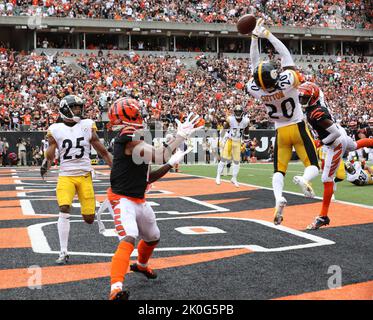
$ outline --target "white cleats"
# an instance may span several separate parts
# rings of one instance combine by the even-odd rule
[[[302,176],[294,176],[293,181],[296,184],[300,186],[305,196],[306,197],[310,198],[314,198],[315,196],[315,194],[313,189],[310,183],[305,180]]]
[[[67,252],[60,252],[59,258],[56,260],[56,264],[61,265],[67,264],[69,259],[69,254],[68,256]]]
[[[231,182],[235,187],[239,188],[239,185],[236,178],[232,178],[231,181]]]
[[[282,196],[278,202],[276,202],[276,204],[274,216],[274,224],[277,225],[281,224],[283,220],[283,210],[287,204],[287,200],[283,197]]]

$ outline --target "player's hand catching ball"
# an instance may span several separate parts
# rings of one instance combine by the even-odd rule
[[[268,38],[270,34],[270,31],[263,26],[264,22],[264,20],[263,18],[259,18],[258,20],[257,18],[256,26],[252,33],[254,36],[264,38]]]

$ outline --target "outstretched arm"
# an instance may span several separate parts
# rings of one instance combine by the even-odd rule
[[[295,64],[292,57],[290,52],[286,46],[276,37],[271,33],[269,33],[268,39],[272,44],[281,57],[281,64],[282,68],[287,69],[295,69]]]
[[[132,141],[127,144],[125,150],[125,155],[132,155],[133,160],[137,163],[146,163],[163,164],[170,160],[171,156],[178,146],[192,134],[196,131],[202,128],[204,126],[195,127],[196,124],[199,117],[198,115],[193,118],[192,119],[193,113],[190,113],[184,123],[179,122],[181,121],[176,120],[178,127],[176,138],[166,146],[155,148],[151,145],[146,143],[143,141]]]
[[[268,39],[281,57],[281,64],[282,68],[287,69],[295,69],[295,65],[291,55],[289,51],[285,45],[267,29],[263,26],[264,21],[261,17],[257,22],[256,27],[252,33],[254,36]]]
[[[193,148],[189,148],[185,151],[178,150],[170,159],[169,159],[167,163],[158,169],[154,171],[151,171],[149,175],[148,183],[152,183],[158,180],[164,176],[171,168],[183,161],[185,155],[187,155],[192,149]]]
[[[144,163],[152,163],[160,165],[165,163],[169,160],[173,153],[176,149],[185,139],[181,136],[177,135],[174,141],[167,146],[163,146],[155,148],[151,145],[146,143],[143,141],[133,141],[126,144],[125,154],[133,156],[135,162]]]
[[[171,165],[167,163],[158,169],[150,172],[149,177],[148,183],[152,183],[160,179],[161,178],[166,174],[167,174],[172,167]]]
[[[258,44],[258,38],[256,35],[252,34],[251,40],[250,53],[251,65],[252,71],[253,73],[255,69],[258,65],[260,60],[260,56]]]

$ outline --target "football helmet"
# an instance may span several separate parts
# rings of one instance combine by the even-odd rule
[[[242,119],[244,112],[242,106],[238,105],[236,105],[234,109],[234,115],[237,121],[238,119],[239,121]]]
[[[62,119],[65,120],[73,120],[74,122],[78,122],[83,118],[84,114],[84,104],[83,100],[79,97],[75,95],[66,95],[60,102],[59,109],[59,113]],[[81,107],[81,111],[79,115],[75,115],[71,109],[76,106],[80,106]]]
[[[305,82],[298,87],[299,95],[299,101],[303,108],[305,108],[316,105],[320,98],[320,91],[319,87],[315,84],[311,82]]]
[[[123,97],[115,101],[110,108],[108,114],[109,119],[112,126],[123,126],[123,125],[131,127],[135,130],[143,128],[143,119],[141,114],[141,110],[139,104],[137,100],[130,98]]]
[[[356,173],[356,171],[354,167],[353,163],[352,163],[348,161],[345,164],[345,168],[348,173],[352,175]]]
[[[276,86],[279,79],[279,74],[276,66],[271,62],[260,62],[258,66],[255,68],[253,76],[255,82],[258,87],[264,90],[268,91],[273,90]]]

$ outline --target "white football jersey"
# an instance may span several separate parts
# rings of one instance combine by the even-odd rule
[[[253,78],[247,83],[246,88],[247,92],[257,99],[260,99],[266,107],[269,116],[272,121],[274,121],[276,129],[282,127],[300,122],[305,118],[299,101],[299,94],[297,88],[299,81],[298,77],[295,71],[291,70],[286,70],[280,74],[278,85],[279,89],[277,89],[272,92],[268,92],[263,90],[256,85]]]
[[[60,166],[59,176],[78,176],[86,174],[88,172],[92,171],[91,161],[90,159],[91,145],[90,141],[92,137],[92,129],[97,130],[94,121],[87,119],[83,119],[78,123],[71,127],[66,125],[63,123],[56,123],[51,125],[48,130],[48,135],[50,135],[56,140],[59,152]]]
[[[247,115],[245,115],[239,123],[235,117],[236,116],[229,116],[227,119],[228,124],[229,122],[230,128],[228,132],[228,138],[233,140],[235,141],[239,141],[241,140],[244,129],[249,125],[249,119]]]
[[[347,181],[357,185],[365,185],[369,183],[370,177],[362,168],[360,162],[355,162],[353,165],[355,169],[355,174],[350,174],[347,172],[346,171],[347,177]]]

